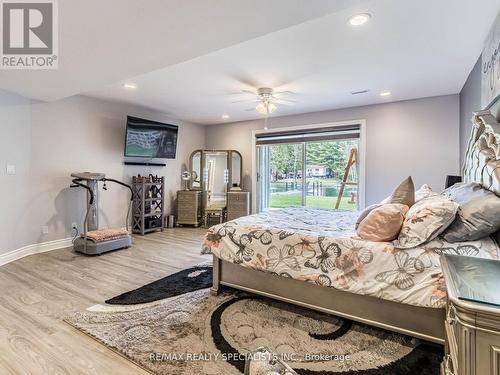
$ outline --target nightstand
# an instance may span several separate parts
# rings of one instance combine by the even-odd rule
[[[199,226],[201,217],[201,191],[190,190],[192,191],[177,191],[177,225],[193,225],[197,228]]]
[[[440,258],[448,295],[448,301],[446,309],[445,334],[445,355],[441,370],[442,375],[500,375],[500,261],[480,258],[452,255],[445,255]]]
[[[231,221],[240,217],[250,215],[250,193],[241,191],[231,191],[227,193],[227,221]]]

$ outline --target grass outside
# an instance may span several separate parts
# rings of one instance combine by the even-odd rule
[[[270,199],[270,208],[284,208],[296,206],[301,206],[302,204],[300,195],[288,194],[271,194]],[[335,209],[336,199],[337,201],[337,196],[327,197],[329,196],[306,196],[306,206],[310,208],[314,208]],[[356,204],[349,203],[350,197],[343,197],[340,204],[339,209],[344,210],[357,210]]]

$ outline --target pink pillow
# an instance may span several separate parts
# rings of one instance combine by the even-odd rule
[[[357,229],[357,234],[361,239],[379,242],[388,242],[397,238],[402,227],[405,217],[405,215],[409,208],[407,205],[396,203],[388,203],[374,209],[362,220]]]

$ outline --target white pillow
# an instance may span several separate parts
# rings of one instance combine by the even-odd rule
[[[421,200],[430,196],[437,195],[439,194],[435,192],[434,192],[428,184],[423,184],[419,189],[415,191],[415,202],[417,202]]]
[[[398,239],[394,243],[395,247],[404,249],[416,247],[435,238],[440,234],[454,221],[459,205],[444,195],[439,194],[432,195],[419,201],[412,206],[407,213],[401,230]]]

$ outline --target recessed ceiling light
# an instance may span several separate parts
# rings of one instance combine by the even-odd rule
[[[134,84],[130,83],[127,83],[123,84],[123,87],[129,89],[135,89],[138,87]]]
[[[222,117],[222,119],[226,120],[230,118],[230,116],[226,114],[224,114],[220,117]]]
[[[391,95],[391,92],[389,91],[384,91],[380,93],[380,96],[386,97]]]
[[[366,13],[363,13],[352,16],[349,20],[349,24],[353,26],[360,26],[364,24],[370,20],[371,16],[370,14]]]

